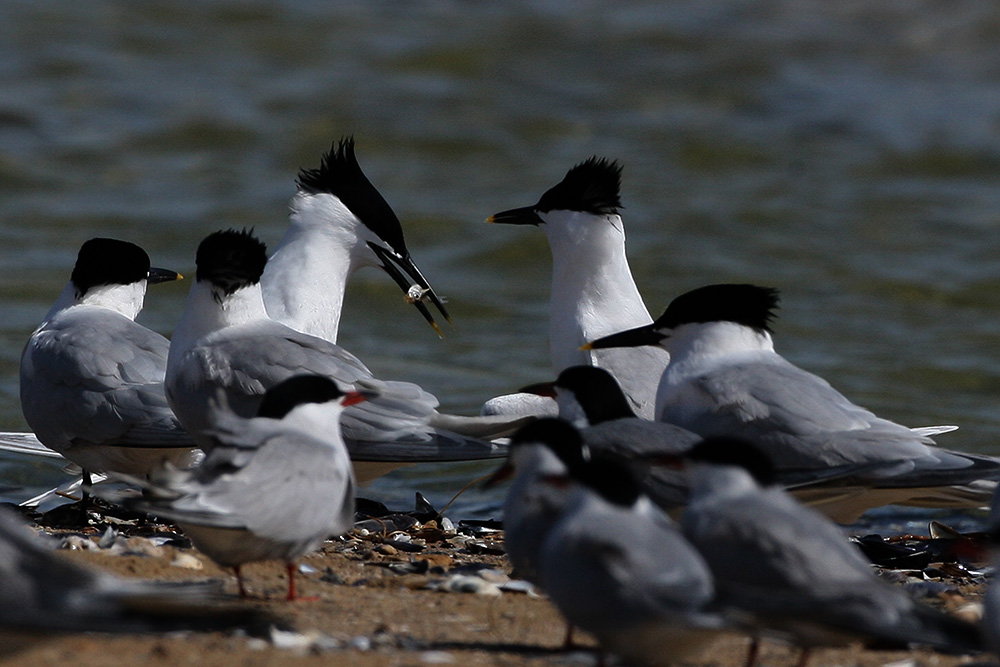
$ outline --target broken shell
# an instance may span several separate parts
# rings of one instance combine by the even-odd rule
[[[455,575],[448,578],[440,584],[439,589],[446,592],[459,593],[472,593],[480,595],[495,596],[500,596],[502,593],[501,589],[495,584],[476,576],[462,575]]]
[[[199,570],[203,569],[203,563],[197,557],[190,554],[183,553],[179,553],[170,564],[184,569]]]

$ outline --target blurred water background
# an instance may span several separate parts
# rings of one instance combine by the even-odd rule
[[[202,237],[222,227],[253,227],[272,247],[281,236],[297,169],[317,166],[321,153],[343,134],[355,134],[361,166],[398,213],[415,261],[447,299],[456,325],[440,341],[383,273],[361,271],[351,283],[339,341],[384,377],[415,381],[435,393],[449,412],[475,413],[484,399],[551,376],[546,332],[550,260],[542,231],[484,224],[494,211],[533,203],[574,164],[596,153],[624,163],[623,210],[633,271],[654,316],[682,291],[712,282],[747,281],[780,287],[785,298],[775,332],[779,351],[882,415],[910,425],[959,424],[962,430],[938,439],[943,446],[1000,455],[1000,228],[1000,7],[972,0],[922,1],[721,0],[713,2],[515,0],[496,4],[471,0],[330,2],[171,0],[155,3],[11,1],[0,5],[0,430],[25,430],[18,399],[18,363],[22,346],[65,284],[82,241],[99,234],[133,240],[146,248],[156,264],[192,274],[194,251]],[[378,481],[364,495],[406,507],[419,489],[439,506],[487,465],[444,465],[409,468]],[[0,461],[0,487],[13,499],[63,477],[54,466],[9,458]],[[191,283],[183,282],[152,288],[139,321],[169,336]],[[496,515],[501,491],[466,493],[451,513],[459,517]]]

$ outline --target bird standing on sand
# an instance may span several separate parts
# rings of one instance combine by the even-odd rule
[[[582,459],[586,451],[577,430],[564,420],[553,418],[542,418],[522,428],[511,438],[507,460],[486,483],[491,486],[512,477],[503,506],[504,550],[516,576],[539,585],[538,571],[541,548],[552,528],[565,511],[571,494],[566,486],[546,483],[546,479],[567,476],[567,465],[564,460]]]
[[[881,581],[859,549],[847,541],[843,532],[826,517],[799,503],[774,483],[774,469],[767,457],[749,441],[721,437],[706,439],[682,457],[691,480],[691,499],[682,516],[682,532],[706,560],[714,578],[718,600],[749,612],[763,634],[789,640],[807,649],[813,646],[837,646],[857,641],[904,648],[914,643],[946,651],[975,652],[981,650],[981,640],[975,626],[913,600],[902,588]]]
[[[541,225],[549,242],[553,264],[550,304],[550,344],[553,369],[556,373],[574,365],[594,365],[609,371],[616,379],[638,415],[650,419],[653,415],[657,384],[669,357],[663,350],[655,348],[620,350],[580,350],[584,343],[621,330],[649,324],[652,320],[632,277],[625,251],[625,230],[618,209],[622,208],[620,198],[621,167],[614,161],[593,157],[569,169],[563,180],[545,192],[535,205],[498,212],[489,218],[490,223]]]
[[[700,288],[677,297],[654,323],[595,340],[585,347],[596,349],[626,346],[657,346],[669,352],[671,360],[660,380],[656,404],[656,418],[705,436],[726,435],[746,437],[763,447],[778,469],[822,473],[830,468],[847,465],[868,466],[867,472],[856,474],[857,489],[820,490],[811,502],[840,522],[851,522],[867,509],[891,503],[925,507],[977,507],[988,503],[1000,472],[1000,460],[938,448],[923,429],[911,429],[882,418],[852,403],[821,378],[794,366],[775,351],[770,326],[779,297],[775,289],[743,284],[720,284]]]
[[[181,427],[167,403],[163,387],[169,344],[166,338],[134,322],[142,307],[147,285],[179,279],[178,272],[150,267],[149,255],[137,245],[116,239],[96,238],[82,244],[71,278],[40,326],[31,335],[20,359],[20,395],[23,415],[41,443],[83,468],[86,479],[91,472],[114,471],[143,476],[166,460],[182,468],[194,464],[197,456],[195,441]]]
[[[674,664],[705,649],[731,624],[726,617],[709,608],[715,596],[711,573],[698,552],[685,540],[675,523],[645,496],[631,469],[616,458],[589,460],[579,452],[562,460],[567,467],[564,475],[548,475],[539,484],[563,488],[569,497],[566,507],[545,538],[539,555],[538,574],[539,583],[569,622],[595,635],[603,649],[619,655],[631,663],[654,666]],[[544,445],[567,451],[566,442],[560,443],[563,428],[536,436]]]
[[[224,406],[216,406],[221,415],[211,436],[214,444],[202,464],[191,471],[162,470],[148,482],[129,480],[145,488],[146,496],[124,501],[130,506],[178,524],[196,547],[218,563],[235,569],[241,596],[246,596],[239,566],[247,562],[280,559],[288,564],[288,600],[295,600],[294,560],[316,549],[327,538],[345,533],[354,523],[355,479],[339,425],[343,409],[372,397],[355,391],[342,392],[334,382],[322,376],[303,375],[290,378],[267,390],[255,418],[248,419],[226,412]]]

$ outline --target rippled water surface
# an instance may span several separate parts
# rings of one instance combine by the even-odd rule
[[[382,376],[416,381],[439,396],[445,409],[472,414],[487,397],[548,377],[547,308],[550,259],[541,231],[483,224],[497,210],[533,203],[575,163],[595,153],[624,163],[623,203],[633,272],[654,315],[678,293],[710,282],[749,281],[781,287],[785,299],[775,334],[780,351],[879,413],[911,425],[955,423],[963,428],[940,439],[950,447],[1000,455],[1000,261],[1000,50],[1000,10],[989,3],[900,1],[534,2],[53,2],[41,1],[0,4],[0,430],[26,429],[18,404],[17,373],[20,348],[67,280],[80,243],[96,235],[111,235],[143,244],[157,264],[190,273],[199,239],[222,226],[251,226],[272,246],[281,237],[297,168],[315,166],[334,138],[354,133],[362,165],[401,218],[413,257],[439,292],[447,296],[456,326],[440,341],[384,274],[370,270],[354,276],[339,340]],[[379,481],[368,495],[408,504],[417,488],[440,504],[486,465],[452,465],[411,468]],[[141,322],[169,336],[190,285],[184,282],[151,289]],[[0,487],[35,486],[59,475],[18,461],[0,462]],[[494,513],[497,496],[475,491],[459,500],[458,515]]]

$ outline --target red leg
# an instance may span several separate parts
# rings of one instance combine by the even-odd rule
[[[295,586],[295,573],[296,567],[294,563],[288,562],[286,564],[288,580],[288,591],[286,599],[288,601],[295,601],[297,598]]]
[[[245,588],[241,574],[241,566],[236,564],[233,568],[237,581],[239,594],[242,599],[246,599],[249,597]]]
[[[569,651],[574,648],[573,636],[574,634],[574,625],[571,623],[567,623],[566,631],[563,644],[563,651]]]
[[[754,667],[759,657],[760,639],[756,637],[753,637],[746,657],[745,667]]]

